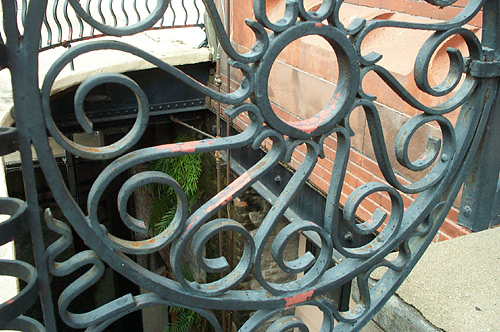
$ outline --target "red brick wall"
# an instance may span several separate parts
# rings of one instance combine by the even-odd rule
[[[449,20],[456,16],[469,1],[470,0],[460,0],[449,6],[442,8],[433,5],[421,0],[344,0],[347,3],[355,4],[368,7],[385,9],[396,12],[404,13],[417,16],[430,18],[438,20]],[[482,13],[479,13],[475,18],[471,20],[469,24],[478,27],[482,27]]]
[[[273,67],[269,83],[269,93],[273,109],[279,117],[287,121],[308,118],[310,109],[318,111],[331,96],[337,79],[337,69],[331,64],[336,62],[335,56],[327,44],[318,37],[298,40],[283,50]],[[369,132],[363,110],[353,110],[351,125],[356,134],[352,139],[352,147],[341,199],[342,204],[354,189],[368,182],[385,182],[376,162]],[[419,113],[403,101],[377,77],[374,75],[365,79],[364,83],[368,86],[366,90],[377,96],[377,106],[381,115],[392,163],[399,174],[398,178],[404,185],[419,178],[419,174],[414,174],[398,166],[394,156],[394,141],[397,133],[403,124],[411,117]],[[419,48],[414,46],[419,39],[422,43],[430,36],[429,32],[406,30],[407,35],[402,35],[395,29],[374,36],[374,48],[381,52],[396,45],[396,51],[404,47],[404,42],[408,43],[410,57],[389,52],[381,61],[412,94],[421,100],[432,104],[428,96],[418,90],[413,79],[413,63]],[[388,11],[423,16],[428,18],[443,19],[454,17],[466,1],[460,0],[451,7],[441,9],[421,1],[403,0],[346,0],[357,5],[345,4],[347,18],[353,13],[365,12],[366,19],[381,18],[388,18]],[[231,37],[234,45],[240,53],[247,53],[255,40],[251,30],[243,24],[245,18],[253,19],[252,1],[239,1],[237,6],[233,6]],[[327,192],[336,151],[336,136],[331,134],[325,141],[325,159],[320,159],[309,179],[311,183],[323,192]],[[357,211],[358,218],[368,220],[377,208],[390,213],[390,200],[388,195],[382,193],[373,195],[366,199]],[[439,232],[436,241],[440,241],[467,234],[470,232],[457,224],[458,210],[453,207]],[[268,1],[268,13],[271,18],[280,18],[283,10],[281,1]],[[426,126],[416,139],[425,147],[428,135],[439,135],[436,126]],[[299,146],[294,153],[290,165],[294,170],[299,166],[305,155],[305,146]],[[231,90],[236,90],[242,77],[241,72],[231,69]],[[244,113],[234,121],[234,125],[241,129],[245,128],[249,120]],[[402,194],[406,208],[412,203],[416,195]],[[222,89],[227,92],[225,64],[221,73],[223,83]],[[436,78],[438,82],[442,75],[439,70],[448,72],[447,64],[441,68],[438,64]],[[461,49],[460,41],[451,39],[446,46],[453,46]],[[412,156],[415,160],[423,150],[417,146]],[[313,8],[315,1],[305,0],[307,8]],[[446,54],[444,50],[436,55],[436,60],[440,57],[446,58]],[[476,18],[474,24],[480,27],[480,18]],[[272,146],[270,141],[264,143],[268,149]],[[404,14],[396,14],[398,19],[405,18]],[[455,120],[453,114],[449,120]],[[418,13],[417,7],[423,11]]]

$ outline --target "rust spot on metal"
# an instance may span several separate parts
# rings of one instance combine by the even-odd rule
[[[152,244],[156,242],[156,240],[155,238],[151,238],[151,239],[138,242],[132,242],[131,245],[135,247],[141,247],[148,244]]]
[[[284,299],[286,303],[285,308],[286,310],[293,306],[297,305],[296,304],[304,302],[312,298],[315,290],[311,290],[306,292],[289,297],[285,297]]]
[[[320,22],[316,22],[318,23],[315,23],[315,26],[319,28],[320,28],[324,25]]]

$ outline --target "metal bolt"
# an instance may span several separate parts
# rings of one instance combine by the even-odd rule
[[[281,183],[281,179],[280,175],[277,175],[274,179],[274,181],[279,183],[280,181]]]
[[[344,236],[344,238],[345,240],[350,242],[351,240],[352,242],[353,237],[351,232],[347,232]]]
[[[441,159],[443,162],[447,162],[449,160],[449,156],[447,154],[443,154],[441,157]]]
[[[472,212],[472,208],[469,206],[465,206],[463,210],[463,215],[467,218],[469,218],[471,216]]]

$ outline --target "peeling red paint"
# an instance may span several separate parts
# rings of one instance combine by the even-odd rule
[[[239,190],[249,183],[253,179],[248,172],[244,172],[243,174],[234,181],[227,187],[225,191],[222,191],[214,197],[216,201],[205,209],[202,213],[208,213],[212,211],[219,206],[225,205],[231,200],[233,199],[237,192]]]
[[[14,301],[14,299],[11,299],[7,301],[7,304],[12,304]]]
[[[295,128],[308,134],[310,134],[316,130],[322,124],[328,119],[331,113],[332,112],[325,110],[323,110],[317,114],[309,119],[297,122],[285,122],[289,125]]]
[[[332,112],[334,112],[337,108],[338,100],[340,96],[340,92],[337,92],[331,99],[327,106],[324,107],[319,113],[312,117],[308,119],[302,121],[296,122],[284,121],[289,125],[308,134],[310,134],[316,130],[319,126],[328,121],[331,116]]]
[[[167,144],[161,145],[156,147],[157,150],[166,150],[170,152],[183,152],[190,153],[195,152],[197,148],[208,145],[212,145],[216,142],[214,141],[204,141],[206,142],[198,141],[194,141],[190,142],[186,142],[173,144]]]
[[[321,27],[324,25],[320,22],[317,22],[316,24],[315,22],[316,27],[322,28]]]
[[[192,222],[187,226],[186,231],[187,231],[192,227],[194,226],[194,221]]]
[[[215,201],[212,203],[200,213],[195,216],[193,216],[188,220],[193,220],[186,228],[185,233],[197,222],[204,216],[215,210],[217,207],[222,206],[226,204],[233,199],[237,192],[239,190],[250,182],[252,179],[251,175],[247,172],[244,172],[241,176],[234,181],[223,191],[219,193],[211,200]]]
[[[286,309],[290,308],[292,306],[296,305],[296,304],[304,302],[312,298],[315,290],[311,290],[306,292],[289,297],[285,297],[284,299],[286,303],[285,308]]]

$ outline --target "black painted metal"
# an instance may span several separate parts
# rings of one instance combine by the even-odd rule
[[[183,112],[191,112],[206,109],[206,103],[204,95],[165,72],[154,70],[143,70],[125,73],[125,75],[136,82],[144,92],[149,102],[149,115],[152,121],[156,117]],[[104,84],[92,90],[86,98],[85,105],[85,113],[87,117],[94,125],[94,129],[116,127],[121,120],[134,120],[138,111],[137,102],[133,93],[125,93],[120,85]],[[77,91],[75,87],[70,91],[66,90],[61,97],[54,97],[51,103],[52,116],[57,126],[65,133],[70,133],[80,128],[75,112],[74,98]],[[180,70],[202,84],[207,85],[211,62],[177,66]]]
[[[289,204],[283,216],[290,222],[307,219],[316,220],[321,227],[322,216],[326,207],[326,199],[319,189],[314,188],[314,184],[310,183],[297,189],[296,197]],[[254,190],[266,200],[269,204],[273,205],[292,177],[294,173],[289,168],[284,165],[279,165],[263,176],[251,186]],[[253,149],[250,147],[245,147],[231,152],[231,168],[233,172],[240,176],[243,174],[257,162],[265,156],[265,152],[261,149]],[[341,225],[339,237],[344,246],[358,247],[370,242],[374,237],[370,234],[358,234],[353,237],[349,229],[346,225]],[[303,233],[316,247],[321,247],[321,240],[318,234],[305,232]],[[334,250],[333,261],[337,263],[344,257]],[[226,155],[222,153],[222,160],[227,161]],[[339,207],[340,212],[343,207]],[[231,132],[234,135],[236,131]]]
[[[464,187],[458,223],[474,231],[479,231],[487,229],[492,226],[500,224],[500,212],[499,208],[500,196],[499,177],[500,169],[496,143],[499,139],[500,119],[497,111],[489,115],[488,124],[477,151],[474,151],[476,157],[473,163],[472,170],[468,175],[464,183]],[[484,55],[485,59],[471,63],[471,73],[479,77],[492,78],[498,77],[499,68],[497,60],[500,54],[500,37],[498,24],[500,17],[500,11],[498,2],[491,1],[485,3],[484,11],[485,29],[483,36]],[[493,90],[491,98],[495,99],[493,110],[498,110],[500,106],[498,102],[499,92]]]
[[[0,262],[0,272],[26,279],[28,284],[19,296],[28,298],[0,305],[0,328],[18,327],[30,331],[56,331],[49,273],[55,276],[66,275],[85,265],[90,269],[60,295],[59,315],[69,327],[101,332],[113,322],[134,311],[157,305],[189,308],[206,318],[216,331],[222,331],[212,311],[219,310],[256,310],[239,331],[254,331],[265,322],[275,320],[267,331],[308,330],[300,318],[292,316],[277,318],[282,312],[293,313],[296,307],[314,305],[325,314],[321,331],[358,331],[388,299],[409,273],[434,237],[468,174],[498,180],[498,171],[479,172],[472,164],[483,154],[491,154],[494,144],[479,144],[492,136],[482,135],[489,124],[495,131],[490,115],[498,112],[499,79],[496,73],[500,36],[498,32],[499,12],[498,0],[471,0],[454,19],[437,23],[413,23],[388,20],[356,20],[347,28],[338,20],[342,1],[324,0],[317,12],[307,12],[301,0],[288,1],[283,19],[273,23],[268,20],[265,0],[254,0],[255,21],[246,22],[255,34],[256,42],[249,53],[241,55],[231,45],[213,1],[203,0],[223,49],[231,60],[230,64],[244,73],[241,85],[235,92],[227,94],[216,92],[137,47],[118,41],[96,40],[69,48],[51,67],[39,89],[37,55],[44,44],[39,32],[47,29],[47,0],[21,1],[18,21],[16,2],[2,0],[7,65],[12,75],[17,136],[5,130],[0,133],[4,154],[18,146],[21,154],[27,204],[16,201],[32,235],[36,269],[23,262]],[[103,147],[88,147],[77,144],[61,133],[52,115],[50,101],[51,88],[59,72],[77,56],[98,49],[112,49],[133,54],[158,67],[207,97],[229,105],[225,113],[232,119],[245,111],[252,121],[243,132],[231,136],[177,144],[167,144],[130,151],[143,134],[150,119],[148,98],[137,82],[122,74],[98,74],[84,81],[75,94],[75,117],[83,130],[92,131],[92,123],[84,111],[84,99],[93,87],[111,83],[122,85],[134,94],[138,105],[136,120],[129,132],[117,142]],[[125,182],[117,198],[117,207],[124,207],[133,190],[148,183],[161,183],[172,187],[178,198],[177,212],[171,225],[159,234],[140,241],[123,239],[109,233],[99,220],[98,208],[106,188],[121,174],[144,162],[187,154],[240,149],[247,146],[257,149],[267,137],[273,142],[270,151],[213,198],[190,214],[185,193],[169,175],[147,171],[133,176]],[[339,81],[330,102],[315,117],[294,123],[283,121],[272,111],[267,90],[270,70],[279,53],[294,40],[308,35],[320,35],[331,45],[336,54],[339,68]],[[384,68],[377,64],[381,56],[361,53],[361,44],[368,33],[383,27],[427,30],[433,33],[419,52],[415,66],[415,81],[420,90],[434,96],[453,96],[442,104],[434,107],[423,105]],[[275,199],[272,207],[254,236],[235,220],[213,218],[218,210],[273,171],[280,161],[288,161],[295,148],[304,143],[308,149],[305,159]],[[410,170],[428,172],[421,180],[405,185],[399,182],[390,163],[378,112],[374,104],[375,97],[365,94],[361,84],[366,73],[374,73],[419,113],[403,126],[396,140],[395,153],[400,164]],[[366,115],[379,167],[387,183],[369,183],[356,188],[341,211],[339,201],[350,150],[349,121],[353,108],[362,106]],[[337,136],[337,151],[325,207],[320,215],[299,217],[281,230],[274,229],[308,178],[322,152],[325,137],[331,134]],[[63,9],[70,40],[75,38],[69,12],[76,12],[78,25],[87,24],[105,35],[122,36],[138,33],[162,24],[170,2],[159,0],[146,18],[138,12],[126,12],[124,2],[118,3],[127,17],[123,26],[119,25],[116,13],[112,11],[106,23],[101,0],[96,14],[76,0],[67,0]],[[49,133],[69,154],[87,159],[111,161],[91,187],[85,211],[78,207],[62,178],[48,142]],[[68,311],[70,302],[98,280],[103,270],[104,262],[135,284],[152,292],[140,295],[128,294],[88,313],[79,314]],[[56,201],[71,226],[53,219],[49,211],[45,212],[45,223],[62,237],[46,251],[44,246],[31,150],[32,145]],[[457,50],[449,49],[450,71],[445,83],[432,87],[428,81],[428,70],[433,54],[451,36],[462,36],[470,53],[466,61]],[[231,269],[225,258],[204,258],[204,245],[210,238],[228,230],[241,235],[243,251],[240,261]],[[301,232],[315,233],[321,246],[317,257],[307,254],[292,262],[283,260],[283,251],[289,239]],[[385,191],[393,201],[390,217],[376,211],[371,222],[358,224],[355,215],[360,204],[368,195]],[[415,131],[429,122],[436,122],[442,133],[442,141],[430,140],[423,158],[412,162],[408,157],[408,147]],[[324,295],[355,278],[361,294],[361,302],[350,311],[340,311]],[[265,246],[272,233],[277,235],[271,246],[272,257],[283,271],[294,275],[305,272],[302,277],[288,283],[274,283],[266,279],[261,262]],[[163,277],[138,265],[128,256],[150,254],[169,246],[171,274]],[[194,251],[196,264],[203,270],[214,273],[227,272],[219,280],[208,283],[187,281],[184,275],[181,258],[186,250]],[[341,228],[346,227],[355,235],[366,235],[375,231],[388,218],[386,227],[369,243],[355,247],[344,245]],[[72,240],[72,228],[91,248],[59,264],[56,259]],[[40,291],[45,326],[20,315],[33,299],[35,287]],[[461,28],[483,8],[485,14],[482,42],[469,30]],[[145,222],[132,218],[121,208],[122,221],[133,232],[147,234]],[[264,290],[238,290],[238,284],[251,274]],[[370,273],[380,267],[387,267],[387,273],[372,287],[367,286]],[[413,204],[404,210],[401,193],[418,194]],[[0,201],[0,212],[12,214],[12,200],[4,199]],[[453,0],[427,0],[442,8],[454,4]],[[444,115],[455,111],[460,114],[454,126]],[[400,254],[390,262],[384,258],[395,250]],[[332,258],[334,251],[343,257],[336,262]],[[58,0],[52,3],[52,12],[58,11]],[[13,223],[18,216],[14,213],[5,226]],[[58,43],[63,43],[62,33],[59,27]],[[59,26],[62,20],[57,14],[54,22]]]

